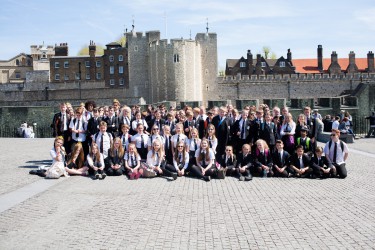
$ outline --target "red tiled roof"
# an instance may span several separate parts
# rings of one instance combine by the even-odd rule
[[[293,59],[292,61],[294,67],[295,65],[296,69],[296,73],[320,73],[317,67],[317,58],[313,59]],[[364,71],[368,67],[367,62],[367,58],[356,58],[355,61],[359,71]],[[344,71],[346,70],[349,64],[349,59],[347,58],[340,58],[339,57],[338,62],[341,67],[341,70]],[[331,59],[329,58],[323,58],[323,71],[327,71],[331,63]]]

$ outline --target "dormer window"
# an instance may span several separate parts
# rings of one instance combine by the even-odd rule
[[[261,62],[261,67],[266,67],[266,62]]]
[[[280,61],[279,64],[280,67],[285,67],[285,61]]]
[[[240,62],[240,68],[245,68],[246,67],[246,63],[244,62]]]

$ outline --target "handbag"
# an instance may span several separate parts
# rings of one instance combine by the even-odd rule
[[[145,162],[141,162],[141,167],[143,170],[143,172],[142,177],[147,178],[151,178],[156,177],[156,175],[155,171],[148,167],[148,166]]]
[[[48,169],[45,174],[45,178],[50,179],[59,179],[62,175],[66,176],[68,175],[65,169],[64,163],[62,162],[56,162],[49,168]]]

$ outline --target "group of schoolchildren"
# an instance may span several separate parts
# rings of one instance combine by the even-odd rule
[[[197,108],[186,107],[176,111],[172,106],[167,110],[164,104],[156,107],[149,106],[147,110],[142,112],[139,106],[123,106],[115,99],[112,106],[96,107],[95,102],[89,101],[74,110],[69,103],[60,103],[60,112],[54,115],[52,126],[55,138],[54,146],[51,151],[52,161],[63,161],[68,175],[77,175],[90,176],[94,179],[103,179],[107,176],[115,176],[126,175],[131,179],[165,176],[174,180],[182,176],[193,176],[210,182],[211,178],[223,179],[227,176],[233,176],[242,181],[250,181],[254,177],[294,177],[323,178],[334,177],[345,178],[347,174],[345,164],[348,154],[347,144],[339,140],[340,130],[332,130],[330,142],[323,148],[317,146],[317,135],[322,129],[322,121],[312,115],[310,108],[305,107],[296,124],[285,106],[281,111],[277,106],[270,110],[268,106],[263,104],[258,107],[250,106],[245,107],[240,114],[230,105],[223,107],[214,107],[207,112],[204,106]],[[36,173],[44,176],[43,171]]]

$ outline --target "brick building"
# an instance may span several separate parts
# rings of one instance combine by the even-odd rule
[[[103,57],[104,67],[104,78],[106,86],[115,87],[122,87],[129,88],[129,78],[128,61],[128,57],[127,48],[121,46],[118,42],[113,42],[106,45],[106,50],[105,48]]]
[[[0,84],[9,83],[24,83],[26,79],[26,72],[34,70],[33,69],[33,59],[31,56],[24,53],[21,53],[16,56],[8,60],[0,60]]]

